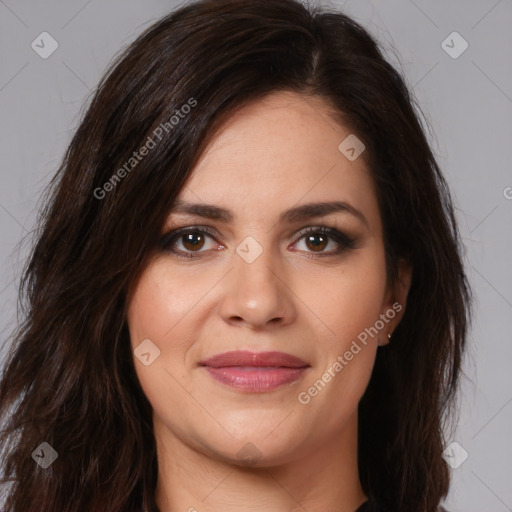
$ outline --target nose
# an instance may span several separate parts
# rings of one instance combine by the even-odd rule
[[[225,322],[235,325],[244,326],[253,330],[257,330],[282,327],[293,322],[297,312],[290,280],[289,273],[270,250],[264,250],[254,261],[246,260],[237,253],[233,255],[233,268],[222,281],[223,286],[220,313]]]

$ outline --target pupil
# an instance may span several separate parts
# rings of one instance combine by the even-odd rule
[[[325,236],[321,235],[311,235],[307,237],[307,242],[313,244],[314,248],[324,248],[325,246]],[[315,237],[317,239],[321,239],[323,240],[318,243],[315,243],[314,241]]]
[[[185,235],[185,239],[184,246],[188,249],[200,248],[202,247],[201,240],[196,240],[202,238],[202,234],[194,234],[190,233]]]

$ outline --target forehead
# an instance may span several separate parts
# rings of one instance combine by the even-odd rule
[[[294,204],[322,201],[347,200],[365,210],[369,216],[377,214],[377,204],[370,173],[362,156],[351,161],[339,149],[340,144],[351,135],[350,129],[333,120],[331,107],[321,98],[305,96],[290,92],[276,92],[244,107],[228,118],[219,128],[199,160],[180,196],[183,200],[220,205],[230,209],[250,209],[253,215],[275,215]]]
[[[275,176],[278,170],[287,171],[290,167],[309,168],[314,164],[316,168],[331,164],[339,155],[338,145],[346,136],[350,135],[350,130],[334,121],[331,116],[332,111],[328,104],[322,99],[285,91],[275,92],[240,109],[226,119],[219,128],[197,165],[196,170],[227,158],[236,162],[252,160],[252,167],[256,166],[261,170],[273,166]]]

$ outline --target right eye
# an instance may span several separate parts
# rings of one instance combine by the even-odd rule
[[[161,249],[168,251],[177,256],[188,259],[199,257],[194,254],[195,253],[205,252],[208,250],[212,250],[213,248],[202,250],[206,242],[207,238],[215,239],[215,235],[207,228],[192,227],[194,228],[183,228],[166,233],[159,242]],[[223,247],[221,244],[217,249],[217,250]],[[177,247],[180,243],[182,247]]]

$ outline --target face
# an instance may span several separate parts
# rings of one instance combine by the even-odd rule
[[[180,207],[169,213],[159,250],[138,281],[129,305],[128,321],[137,376],[153,410],[155,435],[169,445],[190,447],[197,452],[238,464],[273,465],[300,458],[330,441],[334,443],[357,417],[357,407],[368,383],[378,346],[385,344],[403,312],[406,289],[388,286],[381,220],[373,183],[362,155],[354,160],[351,150],[337,148],[352,132],[332,120],[328,105],[319,99],[279,91],[238,111],[220,128],[179,195]]]

